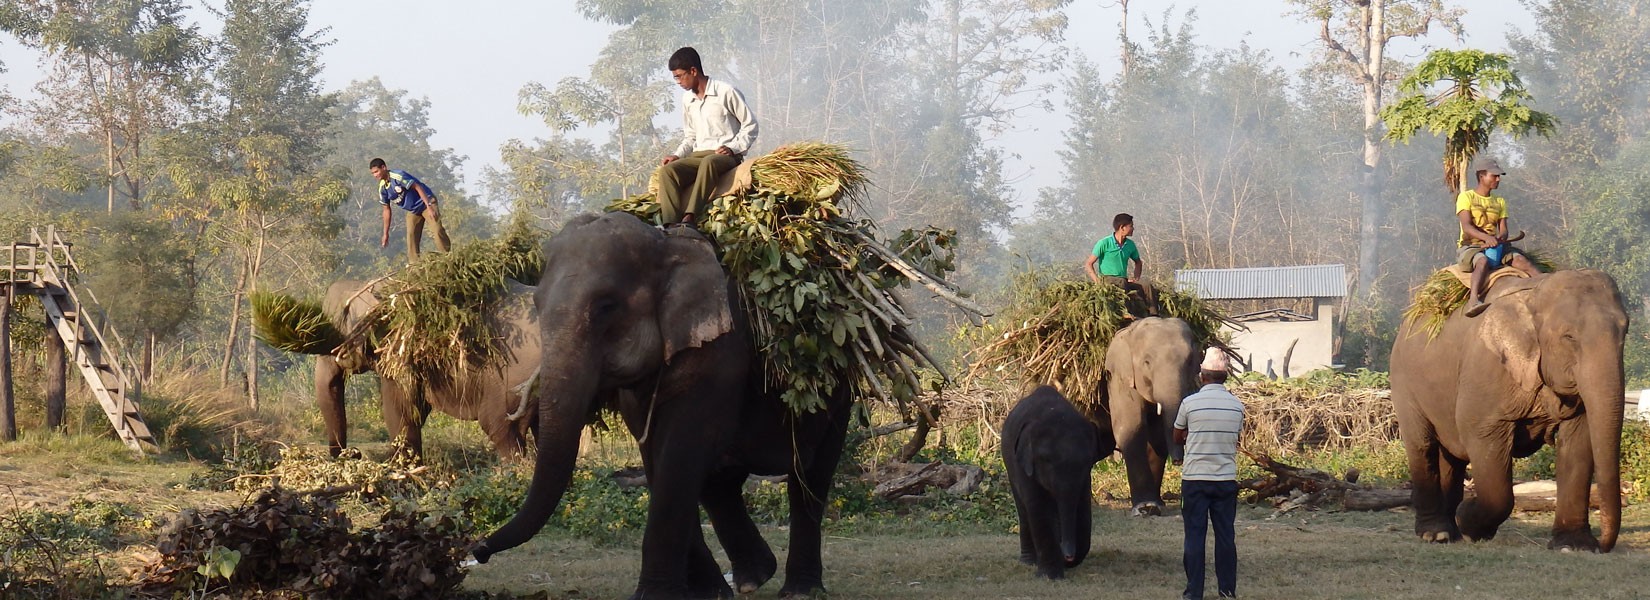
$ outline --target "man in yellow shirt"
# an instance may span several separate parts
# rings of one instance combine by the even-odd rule
[[[1462,269],[1471,271],[1467,316],[1472,317],[1482,313],[1489,305],[1484,299],[1486,283],[1490,272],[1504,265],[1517,268],[1532,276],[1541,274],[1522,252],[1507,243],[1508,230],[1506,200],[1493,194],[1505,173],[1496,160],[1485,157],[1475,161],[1473,169],[1477,183],[1476,188],[1463,191],[1457,198],[1456,211],[1460,225],[1458,264]]]

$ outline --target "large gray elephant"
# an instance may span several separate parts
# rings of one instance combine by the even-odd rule
[[[505,295],[496,302],[496,310],[485,317],[507,358],[500,369],[484,369],[420,382],[411,389],[387,377],[379,377],[383,416],[390,438],[401,441],[396,452],[420,456],[422,451],[422,427],[431,409],[465,420],[478,421],[500,455],[510,459],[524,456],[526,434],[535,423],[536,408],[526,391],[541,359],[537,317],[531,306],[534,288],[510,280]],[[340,358],[327,353],[317,356],[315,371],[316,400],[325,421],[327,438],[332,454],[336,456],[348,445],[344,388],[348,375],[373,371],[378,356],[370,349]],[[339,331],[350,332],[380,300],[364,281],[340,280],[331,285],[323,301],[323,308]]]
[[[1401,327],[1391,355],[1392,396],[1410,468],[1416,534],[1431,541],[1490,540],[1513,510],[1512,458],[1528,456],[1549,442],[1557,446],[1558,503],[1549,548],[1609,551],[1616,542],[1620,521],[1620,447],[1624,408],[1623,346],[1628,320],[1617,285],[1606,273],[1593,270],[1575,270],[1500,282],[1486,295],[1491,307],[1476,317],[1452,314],[1434,339],[1414,321]],[[1600,501],[1601,534],[1595,538],[1589,523],[1589,486],[1596,479]],[[1477,497],[1464,500],[1464,484],[1469,463]]]
[[[1037,566],[1037,574],[1051,579],[1063,579],[1065,569],[1079,565],[1089,552],[1092,527],[1092,467],[1116,449],[1108,424],[1093,423],[1052,386],[1041,386],[1015,405],[1005,420],[1002,429],[1002,453],[1016,507],[1020,531],[1020,562]]]
[[[1135,515],[1160,515],[1162,511],[1161,487],[1166,459],[1180,459],[1183,448],[1173,442],[1172,430],[1182,399],[1197,390],[1198,366],[1202,353],[1190,326],[1180,319],[1147,317],[1130,324],[1117,332],[1107,350],[1105,361],[1103,405],[1108,413],[1112,431],[1126,466],[1131,498],[1131,513]]]
[[[744,311],[736,305],[738,295],[708,240],[690,227],[659,230],[626,213],[577,216],[544,244],[545,268],[535,299],[543,334],[544,358],[536,396],[540,407],[535,472],[524,502],[512,519],[471,550],[478,562],[526,542],[544,526],[566,491],[574,469],[580,430],[592,413],[605,406],[616,408],[637,440],[649,486],[648,520],[642,542],[642,567],[634,598],[732,597],[731,590],[702,535],[698,506],[703,506],[731,562],[733,580],[741,594],[754,591],[774,575],[778,562],[747,512],[741,489],[748,475],[787,475],[791,524],[783,596],[822,591],[821,526],[853,401],[845,385],[831,393],[823,410],[794,414],[765,381]]]

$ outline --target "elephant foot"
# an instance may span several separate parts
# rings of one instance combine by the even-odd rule
[[[1150,516],[1161,516],[1163,508],[1161,502],[1152,501],[1136,503],[1131,510],[1130,515],[1135,517]]]
[[[1421,540],[1425,542],[1436,543],[1452,543],[1461,540],[1460,534],[1441,530],[1439,531],[1423,531],[1418,533]]]
[[[780,591],[779,597],[783,599],[802,598],[822,598],[826,597],[826,591],[822,583],[804,584],[797,584],[787,583]]]
[[[1018,559],[1021,564],[1028,565],[1033,565],[1037,564],[1036,557],[1033,553],[1022,553]]]
[[[753,566],[742,561],[734,564],[732,570],[732,580],[739,595],[753,593],[773,577],[777,570],[777,560],[770,552]]]
[[[1548,549],[1563,551],[1584,551],[1597,553],[1602,549],[1598,540],[1588,528],[1562,532],[1555,532],[1553,538],[1548,545]]]
[[[1056,566],[1057,567],[1042,567],[1037,570],[1036,575],[1051,580],[1061,580],[1065,578],[1064,573],[1064,569]]]

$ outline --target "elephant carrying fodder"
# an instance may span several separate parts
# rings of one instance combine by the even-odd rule
[[[680,227],[662,231],[626,213],[577,216],[544,244],[545,265],[534,302],[543,326],[544,361],[536,396],[539,423],[533,480],[516,516],[471,550],[479,563],[530,540],[554,514],[572,478],[581,427],[598,407],[616,408],[638,445],[649,487],[648,512],[636,598],[729,597],[733,594],[703,536],[699,513],[702,504],[732,565],[732,580],[740,593],[754,592],[777,572],[777,560],[748,513],[741,491],[748,475],[786,475],[790,512],[790,542],[782,595],[809,594],[823,589],[821,525],[853,402],[847,385],[828,391],[823,409],[795,413],[766,382],[745,310],[736,305],[738,294],[708,240],[693,229]]]
[[[1489,292],[1490,308],[1470,319],[1457,309],[1433,338],[1419,320],[1407,320],[1400,330],[1391,355],[1392,397],[1410,469],[1416,533],[1426,541],[1490,540],[1513,510],[1512,458],[1529,456],[1546,444],[1555,444],[1558,503],[1549,548],[1611,551],[1618,536],[1621,510],[1620,453],[1624,406],[1623,349],[1628,320],[1616,282],[1600,270],[1569,270],[1496,284]],[[1589,487],[1595,477],[1599,491],[1601,531],[1595,538],[1588,521]],[[1465,498],[1464,483],[1470,463],[1477,496]]]
[[[490,304],[489,314],[484,315],[494,346],[503,353],[500,366],[473,368],[461,373],[428,374],[415,377],[413,382],[402,382],[380,374],[379,387],[383,418],[390,437],[397,442],[396,453],[422,455],[422,427],[432,408],[459,419],[477,421],[502,457],[518,458],[524,455],[526,433],[536,425],[536,406],[527,398],[539,361],[540,338],[536,314],[532,309],[533,287],[507,280],[505,291]],[[315,369],[316,401],[325,422],[327,441],[335,457],[347,446],[347,422],[344,401],[347,376],[377,370],[381,352],[370,343],[374,336],[363,336],[347,344],[341,332],[356,332],[381,299],[367,282],[344,279],[331,284],[322,302],[325,323],[303,334],[308,340],[287,340],[273,345],[291,351],[317,355]]]

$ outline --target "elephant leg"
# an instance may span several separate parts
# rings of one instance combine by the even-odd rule
[[[1034,483],[1027,490],[1025,503],[1027,511],[1030,515],[1031,535],[1036,557],[1036,575],[1053,580],[1063,579],[1066,565],[1060,542],[1059,521],[1059,507],[1056,499],[1048,490]]]
[[[734,593],[728,585],[712,552],[701,535],[692,546],[688,559],[687,572],[687,582],[690,598],[734,599]]]
[[[525,457],[525,424],[510,419],[505,405],[501,403],[492,403],[482,409],[478,420],[479,424],[501,458],[511,462]]]
[[[316,357],[315,376],[316,400],[324,421],[329,449],[332,456],[337,457],[347,445],[347,420],[345,408],[345,373],[332,356],[322,355]]]
[[[1460,538],[1453,518],[1459,502],[1459,491],[1463,472],[1446,473],[1453,470],[1443,459],[1444,452],[1432,426],[1418,410],[1412,407],[1413,400],[1400,390],[1394,392],[1394,401],[1412,484],[1411,504],[1415,514],[1415,533],[1425,541],[1450,542]],[[1455,480],[1456,500],[1450,501],[1446,494],[1451,479]]]
[[[846,429],[853,402],[847,385],[842,385],[833,391],[824,415],[816,414],[810,418],[829,418],[828,428],[815,450],[811,461],[803,465],[799,472],[793,472],[787,483],[791,526],[785,583],[780,592],[781,597],[808,596],[824,591],[822,555],[822,526],[833,477],[841,456],[846,436]]]
[[[1032,521],[1034,517],[1026,505],[1026,499],[1035,485],[1028,477],[1017,470],[1010,470],[1010,478],[1011,494],[1014,499],[1019,527],[1019,533],[1020,551],[1019,560],[1022,564],[1031,565],[1037,564],[1037,555],[1032,533],[1033,526]]]
[[[1461,540],[1461,534],[1453,517],[1464,500],[1464,491],[1468,470],[1468,462],[1452,455],[1446,450],[1440,447],[1436,448],[1438,477],[1442,492],[1442,502],[1439,521],[1444,527],[1443,532],[1447,534],[1446,539],[1437,541],[1453,542]]]
[[[1499,526],[1510,516],[1513,508],[1513,499],[1511,475],[1511,423],[1497,423],[1480,427],[1474,438],[1467,440],[1468,451],[1473,469],[1476,497],[1463,501],[1456,513],[1456,521],[1462,535],[1474,541],[1492,540]]]
[[[1162,504],[1159,487],[1153,483],[1161,480],[1161,474],[1154,475],[1151,468],[1152,463],[1142,404],[1129,398],[1127,394],[1113,395],[1113,430],[1126,467],[1131,499],[1131,514],[1138,516],[1145,515],[1160,516]]]
[[[382,399],[382,411],[387,430],[395,447],[394,455],[418,460],[422,458],[422,436],[421,431],[429,410],[422,396],[421,386],[416,386],[410,390],[380,374],[380,392]]]
[[[1589,516],[1590,492],[1594,469],[1592,447],[1589,424],[1585,416],[1566,420],[1560,423],[1557,439],[1556,476],[1558,486],[1557,507],[1549,549],[1600,551],[1600,543],[1590,529]]]
[[[773,577],[777,570],[777,559],[751,518],[744,502],[742,486],[746,478],[745,474],[736,471],[717,474],[708,481],[702,494],[701,501],[711,521],[717,537],[729,558],[735,586],[739,594],[751,594]]]
[[[676,598],[689,597],[689,566],[699,548],[705,546],[699,518],[699,504],[713,452],[705,438],[705,431],[722,428],[708,425],[682,406],[692,403],[690,398],[678,397],[668,400],[662,398],[655,408],[645,443],[639,444],[649,484],[649,500],[647,523],[642,542],[642,567],[633,599]],[[632,428],[644,426],[626,420]]]
[[[1146,460],[1147,470],[1150,476],[1148,483],[1149,489],[1157,491],[1158,503],[1161,508],[1161,492],[1169,449],[1167,436],[1163,432],[1163,424],[1160,418],[1149,418],[1145,433],[1147,441],[1146,450]]]

